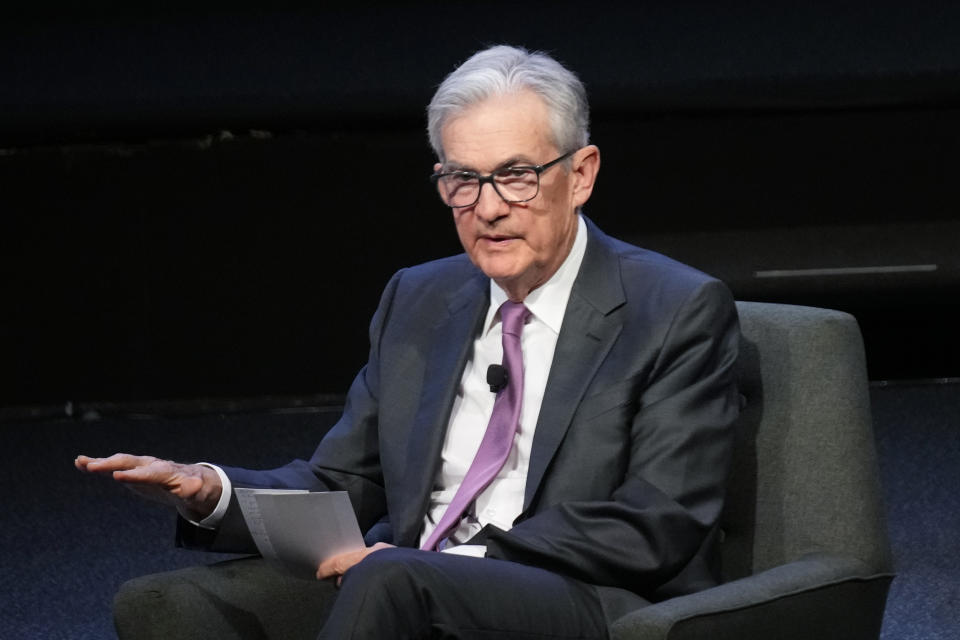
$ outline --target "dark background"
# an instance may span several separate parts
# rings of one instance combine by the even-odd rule
[[[342,394],[366,356],[366,325],[383,286],[396,268],[459,251],[451,220],[427,181],[433,159],[424,135],[424,106],[442,77],[475,49],[500,41],[548,50],[580,74],[592,100],[594,141],[604,153],[599,183],[586,212],[609,233],[679,258],[728,281],[738,298],[831,306],[855,313],[865,334],[872,380],[960,377],[960,251],[960,186],[960,3],[695,2],[446,4],[365,2],[333,9],[296,2],[258,10],[199,3],[184,9],[95,5],[63,12],[41,5],[0,12],[0,405],[9,417],[104,410],[125,403],[254,401],[297,404]],[[877,268],[873,271],[766,277],[782,270]]]

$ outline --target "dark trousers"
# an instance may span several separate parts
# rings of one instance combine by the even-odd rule
[[[466,638],[607,638],[606,621],[595,587],[539,569],[492,559],[481,559],[407,549],[386,549],[372,554],[348,572],[338,590],[331,581],[319,582],[295,579],[274,570],[259,559],[245,559],[138,578],[123,585],[115,602],[115,621],[120,638],[300,638],[309,639]]]

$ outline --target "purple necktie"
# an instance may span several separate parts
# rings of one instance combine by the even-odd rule
[[[508,457],[518,426],[523,394],[523,366],[521,346],[521,332],[530,312],[523,304],[507,301],[500,308],[502,328],[503,366],[507,372],[507,384],[497,395],[490,420],[477,452],[457,492],[434,530],[422,546],[423,550],[436,550],[438,544],[455,530],[468,507],[496,476]]]

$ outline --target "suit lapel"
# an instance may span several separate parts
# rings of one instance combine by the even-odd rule
[[[469,280],[462,288],[447,297],[446,313],[432,326],[428,327],[430,348],[425,361],[425,377],[419,405],[408,445],[408,464],[403,485],[405,495],[417,498],[405,502],[412,508],[406,509],[395,529],[400,535],[399,545],[414,545],[427,509],[432,488],[441,460],[441,453],[450,415],[465,363],[470,353],[476,333],[485,316],[489,301],[489,282],[482,274]]]
[[[550,371],[533,441],[525,491],[524,511],[530,507],[548,467],[563,439],[575,413],[591,381],[620,333],[622,325],[618,315],[613,312],[626,302],[620,277],[619,258],[607,237],[588,220],[588,241],[585,256],[570,296]]]

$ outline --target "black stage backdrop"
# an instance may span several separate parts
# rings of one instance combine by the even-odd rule
[[[639,2],[630,6],[492,2],[470,10],[411,1],[324,9],[297,2],[267,12],[207,5],[182,9],[100,7],[56,12],[41,5],[0,15],[0,286],[0,405],[10,415],[34,414],[52,406],[194,399],[275,397],[280,404],[307,396],[342,394],[366,356],[365,328],[383,286],[394,269],[459,250],[451,221],[427,182],[434,157],[425,142],[423,108],[436,84],[457,62],[487,43],[508,42],[549,50],[582,75],[593,104],[593,140],[603,149],[603,172],[587,213],[612,234],[677,257],[727,280],[739,298],[837,307],[856,313],[866,336],[871,379],[960,376],[960,260],[957,203],[960,162],[960,6],[955,3],[704,3]]]

